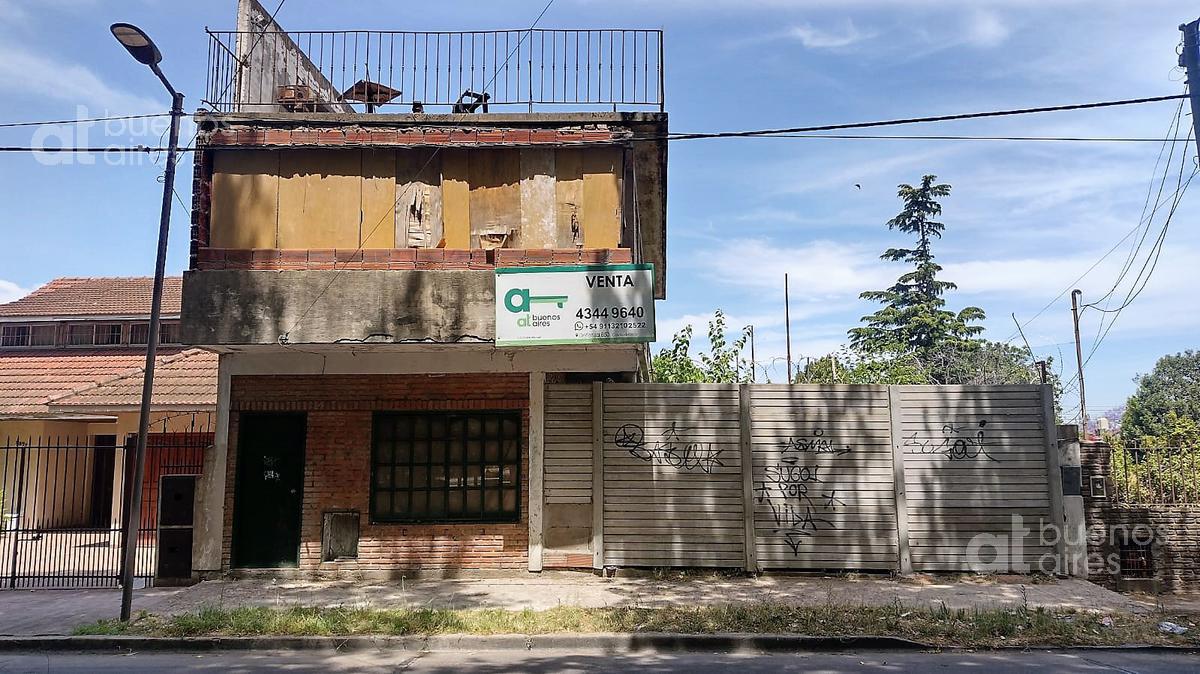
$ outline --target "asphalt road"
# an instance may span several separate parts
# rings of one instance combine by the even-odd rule
[[[734,671],[743,674],[759,672],[861,672],[960,671],[998,673],[1037,672],[1110,672],[1167,673],[1200,671],[1200,655],[1149,651],[991,652],[967,653],[873,652],[781,654],[609,654],[597,651],[569,652],[540,650],[419,653],[362,651],[346,653],[316,651],[191,653],[140,653],[121,655],[86,653],[0,653],[0,672],[82,672],[131,674],[138,672],[410,672],[425,673],[480,672],[636,672],[645,673],[686,672],[694,674]]]

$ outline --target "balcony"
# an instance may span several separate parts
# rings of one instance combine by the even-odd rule
[[[260,112],[398,112],[429,113],[575,111],[663,111],[665,106],[663,83],[663,36],[660,30],[624,29],[580,30],[418,31],[284,31],[268,21],[265,29],[249,31],[209,31],[208,64],[204,103],[221,113]]]

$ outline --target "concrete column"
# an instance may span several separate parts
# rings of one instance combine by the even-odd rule
[[[1070,576],[1087,578],[1088,574],[1086,528],[1083,497],[1081,491],[1081,451],[1078,426],[1073,425],[1059,425],[1057,429],[1059,462],[1062,484],[1064,521],[1062,534],[1064,538],[1064,572]]]
[[[194,574],[221,573],[222,551],[230,411],[231,380],[228,354],[222,354],[218,361],[218,381],[217,406],[213,445],[212,449],[205,452],[202,471],[196,485],[195,522],[192,562]]]
[[[528,462],[529,477],[528,518],[529,534],[528,567],[529,572],[541,572],[543,565],[544,533],[543,505],[544,501],[544,462],[545,372],[531,372],[529,376],[530,388],[528,443],[529,447]]]

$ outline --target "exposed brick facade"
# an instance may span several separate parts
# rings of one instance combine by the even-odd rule
[[[1151,549],[1154,580],[1158,589],[1168,591],[1193,590],[1200,586],[1200,505],[1153,505],[1119,504],[1114,501],[1114,482],[1110,473],[1111,449],[1107,444],[1096,442],[1081,443],[1081,468],[1086,522],[1088,533],[1089,580],[1114,588],[1126,586],[1128,580],[1113,572],[1111,561],[1119,558],[1119,536],[1128,533],[1136,535],[1136,527],[1153,531]],[[1105,497],[1092,493],[1092,476],[1103,476],[1105,480]]]
[[[632,250],[627,248],[609,249],[539,249],[453,250],[436,248],[360,249],[234,249],[198,248],[193,268],[200,270],[244,269],[255,270],[319,270],[342,269],[362,270],[415,269],[492,269],[496,267],[579,264],[622,264],[632,262]]]
[[[208,133],[203,140],[204,145],[210,147],[261,147],[266,146],[309,147],[359,147],[482,146],[526,146],[575,144],[608,144],[624,141],[634,136],[630,130],[599,128],[544,129],[518,129],[460,128],[448,129],[444,127],[368,128],[348,126],[335,128],[221,128]]]
[[[307,431],[299,567],[308,572],[341,571],[388,575],[417,570],[460,569],[525,569],[528,558],[528,435],[529,377],[524,374],[492,374],[484,375],[415,375],[233,376],[223,535],[223,569],[230,569],[239,412],[257,411],[307,412]],[[372,412],[388,410],[521,410],[522,416],[520,522],[505,524],[372,524],[369,513],[370,448]],[[333,563],[321,562],[322,513],[349,509],[361,512],[358,560]]]

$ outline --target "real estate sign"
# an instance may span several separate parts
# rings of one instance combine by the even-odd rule
[[[496,305],[496,346],[517,346],[651,342],[655,340],[655,325],[653,291],[653,264],[618,264],[614,265],[577,265],[501,268],[495,270]]]

